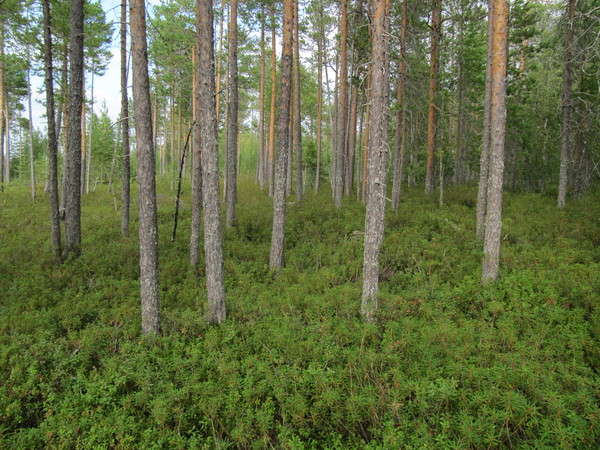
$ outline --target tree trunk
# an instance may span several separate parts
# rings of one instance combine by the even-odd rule
[[[121,222],[121,234],[125,237],[129,237],[130,207],[130,156],[129,133],[129,112],[127,83],[128,79],[127,64],[127,0],[122,0],[121,7],[121,25],[120,29],[121,45],[121,118],[122,140],[122,165],[123,169],[122,180],[122,190],[121,197],[122,201]]]
[[[33,136],[33,116],[32,111],[31,90],[30,67],[28,67],[27,72],[27,82],[28,102],[29,124],[29,146],[30,168],[30,177],[31,197],[34,202],[36,197],[35,186],[35,168],[34,159]],[[30,57],[30,49],[28,44],[27,49],[27,53]]]
[[[138,156],[138,183],[140,265],[140,283],[142,322],[142,334],[158,334],[160,330],[159,281],[158,242],[157,207],[156,199],[155,163],[148,65],[146,30],[146,16],[144,0],[130,0],[130,27],[133,75],[133,93],[136,136],[136,144]]]
[[[221,0],[220,19],[219,17],[220,22],[219,39],[216,66],[216,91],[215,95],[216,105],[217,129],[218,130],[220,119],[220,110],[221,84],[221,80],[222,76],[221,69],[221,57],[223,49],[223,46],[225,7],[226,0]]]
[[[292,59],[293,0],[284,0],[283,38],[282,47],[282,68],[278,123],[278,140],[277,145],[278,151],[277,160],[276,185],[274,195],[274,205],[272,239],[270,255],[270,269],[284,268],[284,250],[286,203],[286,182],[287,150],[289,143],[289,126],[291,99]]]
[[[372,48],[371,85],[370,97],[371,115],[367,179],[368,185],[366,203],[363,278],[361,313],[364,319],[369,322],[375,322],[378,303],[379,253],[384,234],[385,214],[387,157],[388,150],[387,135],[388,116],[389,62],[387,57],[389,33],[389,14],[390,0],[374,0]]]
[[[81,152],[82,130],[80,118],[83,101],[83,33],[84,11],[83,0],[75,0],[71,2],[70,17],[71,32],[70,41],[70,63],[68,111],[68,141],[65,174],[65,248],[66,256],[78,256],[81,252]]]
[[[303,198],[303,183],[302,160],[302,131],[301,124],[302,120],[301,115],[300,63],[299,42],[299,0],[294,0],[294,38],[293,42],[294,48],[294,120],[295,137],[294,140],[296,159],[296,202],[302,202]]]
[[[482,148],[480,158],[480,176],[478,188],[476,215],[476,235],[477,239],[483,239],[485,231],[485,224],[488,176],[489,172],[490,148],[490,135],[491,131],[490,127],[491,113],[492,81],[493,31],[494,14],[493,10],[494,6],[493,0],[488,0],[488,34],[486,70],[486,76],[484,108],[484,119],[482,137]]]
[[[85,190],[86,194],[89,194],[90,188],[91,169],[92,157],[93,132],[94,118],[94,73],[92,68],[91,77],[90,112],[89,132],[86,165],[86,186]]]
[[[6,163],[5,158],[5,149],[4,132],[6,115],[5,117],[5,86],[4,79],[5,75],[4,64],[4,34],[3,25],[0,21],[0,182],[1,190],[4,191],[5,175],[5,167]]]
[[[563,78],[561,99],[562,107],[561,138],[561,152],[559,178],[558,200],[557,203],[558,208],[563,208],[566,203],[566,197],[568,185],[569,138],[570,130],[569,124],[571,109],[571,67],[573,55],[574,17],[575,7],[575,0],[569,0],[568,9],[568,20],[566,36],[566,46],[564,56],[564,61]]]
[[[322,124],[321,126],[323,107],[323,90],[322,86],[323,82],[323,37],[324,31],[322,30],[323,24],[322,26],[323,17],[322,4],[320,1],[319,6],[319,35],[317,39],[317,61],[317,70],[318,76],[317,87],[317,128],[316,135],[317,155],[315,181],[315,192],[319,192],[322,149]]]
[[[56,133],[55,118],[52,54],[51,21],[50,4],[50,0],[43,0],[42,4],[43,10],[44,46],[45,80],[46,102],[46,109],[48,124],[48,180],[50,196],[51,228],[52,252],[57,263],[61,258],[61,236],[59,206],[58,179],[58,161],[57,157],[58,149],[58,142]]]
[[[273,5],[271,17],[272,45],[272,79],[271,98],[269,142],[268,168],[269,188],[269,195],[274,196],[274,166],[275,144],[275,114],[276,104],[277,84],[277,80],[276,37],[275,30],[276,26],[275,15],[275,10]]]
[[[261,48],[260,75],[259,109],[259,138],[258,161],[257,173],[258,175],[258,180],[261,190],[264,190],[266,186],[266,158],[265,131],[265,65],[266,56],[265,47],[265,10],[264,5],[261,8],[261,39],[260,44]]]
[[[403,0],[400,40],[399,68],[397,98],[398,108],[396,112],[396,125],[394,141],[394,166],[392,192],[392,209],[397,210],[400,204],[401,186],[403,177],[405,150],[406,120],[405,90],[406,76],[406,61],[405,57],[406,37],[406,32],[408,21],[408,0]]]
[[[437,114],[436,95],[437,89],[439,54],[439,44],[441,29],[441,4],[442,0],[434,0],[434,4],[432,12],[431,40],[430,61],[429,103],[428,118],[427,151],[427,161],[425,191],[427,193],[433,193],[435,187],[434,174],[435,147],[436,143]]]
[[[337,145],[334,190],[334,198],[336,208],[340,208],[342,204],[346,158],[346,140],[347,118],[347,33],[348,11],[348,4],[347,0],[341,0],[341,19],[340,27],[341,31],[340,46],[340,64],[338,104]]]
[[[199,93],[198,108],[203,113],[198,116],[200,125],[204,219],[204,237],[206,278],[208,305],[208,319],[210,323],[220,324],[226,319],[226,305],[224,279],[223,246],[221,219],[221,210],[219,196],[219,179],[217,125],[215,94],[213,39],[213,12],[211,0],[196,0],[196,21],[198,56],[198,66],[197,89]]]
[[[226,201],[226,227],[231,227],[235,225],[236,221],[237,181],[237,168],[236,164],[237,160],[238,140],[238,92],[237,31],[237,0],[230,0],[230,21],[228,33],[229,39],[229,46],[228,50],[229,62],[229,84],[227,140],[226,175],[227,180]]]
[[[484,255],[482,269],[482,284],[485,285],[496,281],[498,277],[501,236],[502,197],[504,166],[504,150],[506,111],[506,78],[508,23],[508,7],[507,0],[493,0],[494,4],[493,10],[494,18],[493,22],[492,73],[491,122],[491,139],[489,177],[487,196],[487,210],[485,222],[484,249]]]

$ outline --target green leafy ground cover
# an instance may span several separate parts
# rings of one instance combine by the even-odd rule
[[[333,208],[329,193],[309,194],[305,203],[288,206],[286,269],[275,275],[268,271],[272,202],[249,181],[241,181],[238,227],[224,233],[228,320],[222,327],[208,326],[204,319],[206,298],[203,271],[188,268],[190,197],[185,192],[178,240],[170,243],[174,197],[167,184],[159,186],[160,265],[163,335],[151,343],[140,338],[139,296],[136,226],[134,219],[131,239],[120,238],[117,202],[103,187],[83,199],[83,257],[55,268],[49,249],[49,214],[46,200],[32,204],[24,187],[11,187],[0,198],[0,448],[83,447],[150,448],[216,447],[221,448],[524,448],[594,448],[600,438],[599,394],[600,196],[597,192],[556,211],[554,195],[506,193],[502,256],[502,279],[486,290],[479,286],[481,250],[474,237],[475,188],[449,188],[446,206],[440,207],[418,189],[407,191],[399,212],[388,210],[386,235],[382,252],[381,312],[378,325],[363,324],[359,316],[364,218],[364,206],[349,200],[340,213]]]

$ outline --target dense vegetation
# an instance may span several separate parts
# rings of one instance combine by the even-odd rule
[[[480,288],[481,248],[474,238],[475,187],[448,188],[444,207],[422,193],[422,186],[406,190],[399,211],[388,211],[382,258],[381,310],[378,325],[363,323],[359,315],[364,217],[364,205],[350,200],[341,211],[335,209],[326,190],[316,196],[309,192],[303,205],[289,203],[286,268],[276,273],[268,271],[272,201],[248,180],[240,179],[239,226],[224,233],[228,320],[218,328],[205,322],[206,294],[202,270],[193,274],[188,262],[190,206],[189,185],[185,190],[178,239],[170,241],[175,196],[163,178],[159,190],[162,336],[140,338],[138,245],[135,238],[121,238],[116,198],[103,187],[83,199],[83,256],[55,267],[50,250],[46,199],[32,204],[26,186],[9,186],[0,201],[0,448],[22,448],[103,446],[122,448],[253,447],[328,448],[477,447],[591,448],[600,439],[599,408],[600,319],[597,308],[600,291],[600,195],[598,191],[557,211],[555,194],[505,194],[501,279],[493,287]]]

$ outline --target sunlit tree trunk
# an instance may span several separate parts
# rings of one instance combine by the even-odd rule
[[[50,0],[42,0],[43,14],[44,44],[45,83],[46,99],[46,110],[48,125],[48,179],[50,198],[50,205],[52,252],[56,261],[59,262],[61,258],[61,234],[59,208],[58,175],[58,161],[57,157],[58,149],[58,142],[56,133],[55,118],[54,91],[53,80],[51,18],[50,5]]]
[[[129,133],[129,110],[127,84],[128,77],[127,72],[127,0],[122,0],[121,7],[121,25],[120,23],[121,53],[121,118],[122,140],[122,168],[123,166],[121,200],[122,200],[121,223],[121,234],[126,238],[129,234],[130,210],[130,156]]]
[[[277,145],[278,151],[277,160],[276,185],[274,195],[274,206],[272,238],[270,256],[270,269],[284,268],[284,249],[286,206],[286,170],[288,154],[286,150],[289,144],[289,126],[291,99],[292,61],[292,40],[293,18],[293,0],[284,0],[283,36],[282,49],[282,61],[281,84],[278,119],[278,130]]]
[[[439,44],[441,28],[441,6],[442,0],[434,0],[434,4],[432,12],[431,37],[430,64],[429,99],[428,122],[427,145],[427,159],[425,189],[425,193],[433,193],[435,186],[434,176],[435,168],[435,148],[436,144],[437,112],[436,98],[438,74],[439,56]]]
[[[507,0],[493,0],[494,4],[493,11],[494,16],[493,23],[491,116],[491,135],[489,177],[487,195],[487,209],[485,223],[484,246],[484,255],[482,269],[482,284],[486,285],[497,280],[499,272],[500,247],[501,239],[502,196],[504,167],[504,151],[506,112],[506,79],[508,24],[508,5]]]
[[[83,31],[84,11],[83,0],[72,0],[70,10],[70,20],[71,30],[69,59],[70,63],[68,113],[69,118],[68,125],[68,140],[65,173],[65,248],[66,256],[78,256],[81,252],[81,155],[82,125],[79,119],[82,110],[83,98]]]
[[[347,115],[347,36],[348,10],[348,4],[347,0],[341,0],[341,9],[340,28],[341,32],[340,43],[340,66],[339,79],[337,135],[336,161],[334,189],[334,194],[335,206],[339,209],[342,205],[342,201],[344,185],[344,179],[346,159],[346,143]]]
[[[229,39],[229,47],[228,51],[229,61],[229,84],[227,140],[226,167],[227,189],[225,194],[226,200],[226,227],[235,226],[236,218],[237,186],[237,169],[236,164],[237,160],[238,140],[238,93],[237,34],[237,0],[230,0],[230,21],[228,33]]]
[[[152,128],[152,120],[146,34],[146,16],[144,0],[130,0],[130,25],[133,77],[133,92],[136,138],[136,145],[138,157],[138,183],[140,265],[140,285],[142,320],[142,334],[158,334],[160,330],[159,281],[158,244],[158,236],[154,146]]]
[[[563,208],[566,203],[566,197],[568,185],[569,138],[570,130],[569,124],[571,109],[571,67],[573,55],[574,14],[575,10],[575,0],[569,0],[568,9],[568,20],[566,36],[566,46],[564,54],[564,61],[563,78],[561,100],[562,105],[561,140],[561,152],[559,178],[558,200],[557,203],[558,208]]]
[[[373,29],[372,43],[371,88],[370,94],[371,116],[367,179],[368,185],[366,203],[366,210],[362,296],[361,313],[364,319],[369,322],[375,321],[378,303],[379,253],[384,234],[386,191],[386,176],[388,145],[387,141],[389,74],[389,61],[387,57],[389,33],[389,14],[390,0],[374,0],[374,7],[372,23]]]

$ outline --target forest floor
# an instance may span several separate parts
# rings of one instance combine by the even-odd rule
[[[485,448],[508,447],[593,448],[600,441],[600,312],[600,195],[597,191],[557,211],[555,195],[505,193],[500,281],[485,289],[480,286],[482,247],[474,238],[476,187],[447,188],[445,207],[421,193],[421,187],[405,190],[399,211],[387,210],[386,233],[381,255],[380,315],[377,325],[363,323],[359,315],[363,248],[364,206],[348,199],[341,211],[334,210],[329,191],[315,196],[310,190],[304,203],[289,202],[286,238],[286,268],[275,275],[268,270],[272,211],[271,200],[246,178],[239,183],[238,226],[224,232],[228,319],[220,328],[205,322],[206,300],[204,271],[189,268],[190,192],[185,187],[177,241],[170,242],[175,198],[166,181],[159,184],[160,278],[163,335],[151,341],[140,337],[137,201],[132,206],[131,238],[121,238],[119,201],[102,186],[82,200],[82,257],[55,268],[51,254],[48,199],[44,195],[33,205],[26,187],[9,187],[0,199],[0,447],[28,449],[50,447],[183,448],[213,447],[224,448]]]

